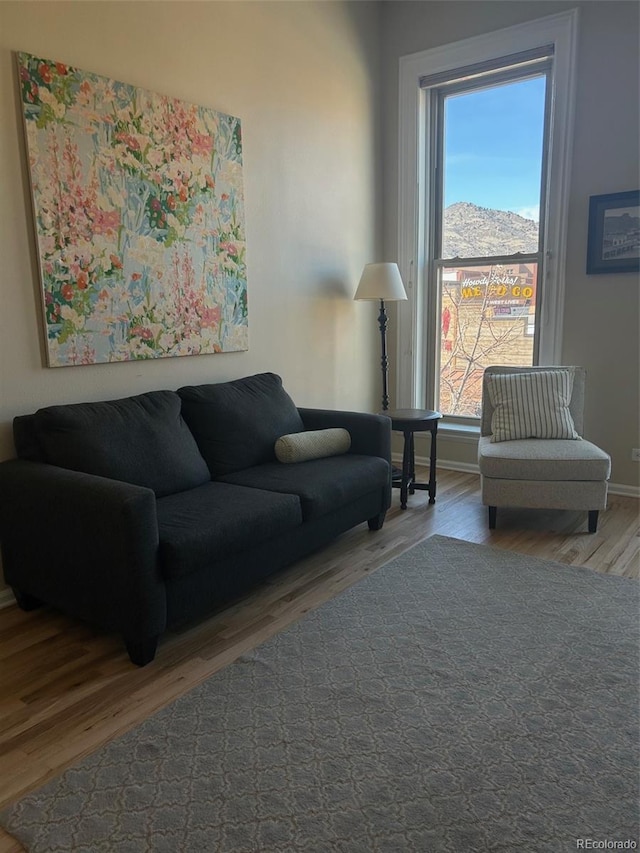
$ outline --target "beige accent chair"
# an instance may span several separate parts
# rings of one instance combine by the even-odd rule
[[[531,438],[495,442],[491,441],[493,408],[484,378],[480,436],[478,456],[481,479],[482,503],[488,506],[490,530],[496,527],[497,507],[551,508],[588,511],[588,529],[590,533],[596,533],[599,510],[606,508],[608,483],[612,463],[608,454],[595,445],[583,439],[575,440]],[[585,369],[574,366],[574,384],[569,407],[578,435],[582,435],[585,385]],[[568,369],[561,367],[516,367],[492,366],[485,369],[485,375]]]

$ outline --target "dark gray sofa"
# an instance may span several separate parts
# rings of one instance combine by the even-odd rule
[[[5,578],[23,609],[33,609],[43,602],[123,636],[132,662],[143,666],[154,658],[159,637],[168,628],[204,616],[274,572],[323,545],[342,532],[366,520],[372,530],[381,528],[391,495],[390,421],[387,417],[351,412],[296,408],[277,375],[266,373],[230,382],[151,392],[119,400],[49,407],[13,420],[17,458],[0,464],[0,540]],[[276,461],[274,443],[281,435],[336,427],[348,429],[352,445],[346,454],[288,464]]]

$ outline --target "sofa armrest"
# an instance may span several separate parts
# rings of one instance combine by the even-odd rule
[[[351,436],[351,453],[381,457],[391,464],[391,422],[388,417],[374,414],[345,411],[303,408],[298,408],[306,430],[315,430],[340,427],[348,430]]]
[[[165,586],[157,570],[158,532],[155,495],[151,489],[42,463],[17,459],[0,463],[0,541],[6,582],[21,592],[78,617],[119,632],[131,640],[142,640],[160,634],[166,626],[166,605]]]

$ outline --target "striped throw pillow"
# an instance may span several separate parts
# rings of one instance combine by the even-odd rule
[[[569,370],[527,372],[508,374],[487,374],[485,378],[490,401],[494,409],[491,422],[492,435],[491,442],[497,442],[528,438],[553,439],[579,439],[569,408],[573,387],[574,373]]]

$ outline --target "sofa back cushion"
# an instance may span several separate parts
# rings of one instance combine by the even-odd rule
[[[17,457],[25,460],[41,462],[47,462],[39,442],[36,430],[34,413],[26,415],[16,416],[13,420],[13,439]]]
[[[196,487],[210,480],[209,472],[194,439],[181,415],[181,400],[173,391],[156,391],[140,395],[111,401],[54,406],[40,409],[34,416],[37,437],[47,462],[58,466],[151,488],[160,497]]]
[[[264,373],[224,383],[184,387],[178,390],[182,403],[182,414],[196,440],[213,478],[275,460],[275,442],[280,436],[303,431],[304,425],[294,403],[283,387],[281,377],[271,373]]]

